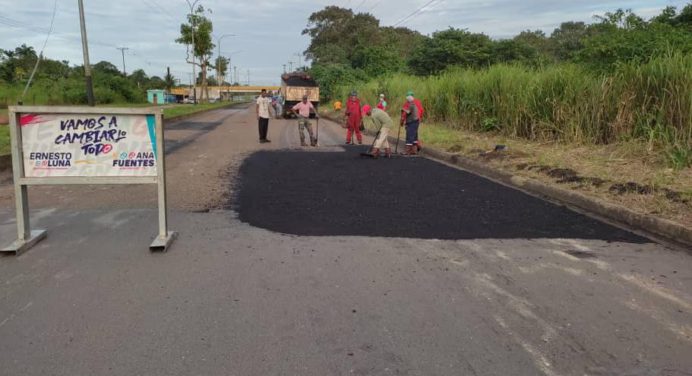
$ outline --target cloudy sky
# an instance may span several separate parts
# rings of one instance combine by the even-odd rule
[[[220,52],[225,56],[231,55],[232,65],[237,67],[241,81],[246,82],[249,73],[251,84],[277,84],[285,63],[299,61],[298,53],[304,51],[310,40],[300,34],[310,14],[328,5],[338,5],[362,12],[369,12],[382,21],[382,25],[396,25],[416,10],[421,11],[401,24],[425,34],[448,27],[465,28],[473,32],[483,32],[494,38],[510,37],[525,29],[540,29],[549,34],[561,22],[569,20],[591,22],[596,15],[619,8],[630,9],[647,18],[657,14],[667,5],[682,7],[690,0],[346,0],[339,2],[331,0],[198,0],[201,4],[210,9],[216,38],[226,34],[236,34],[222,39]],[[173,42],[189,9],[185,0],[84,0],[91,62],[107,60],[122,68],[122,56],[117,47],[128,47],[125,58],[128,72],[141,67],[150,75],[164,75],[167,65],[181,82],[189,82],[192,68],[184,62],[185,47]],[[55,0],[0,0],[0,49],[13,49],[24,42],[40,51],[49,27]],[[81,65],[82,58],[77,0],[58,0],[54,30],[44,53],[47,57]]]

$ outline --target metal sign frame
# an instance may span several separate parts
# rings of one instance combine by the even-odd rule
[[[47,230],[32,230],[30,224],[28,186],[35,185],[55,185],[150,184],[158,184],[158,215],[159,225],[158,234],[149,247],[153,251],[166,251],[177,235],[174,231],[168,231],[165,165],[165,153],[163,119],[162,110],[157,108],[115,108],[95,107],[9,106],[9,111],[12,163],[14,183],[17,230],[17,240],[0,251],[18,254],[27,250],[47,236]],[[155,119],[156,151],[155,149],[157,176],[97,177],[25,177],[20,115],[28,113],[34,114],[121,115],[153,115]]]

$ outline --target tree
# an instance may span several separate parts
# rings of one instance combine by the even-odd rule
[[[166,83],[161,77],[155,76],[151,76],[153,77],[150,77],[147,83],[147,89],[165,89],[166,87]]]
[[[121,74],[117,67],[113,64],[109,62],[105,61],[102,61],[92,66],[94,72],[97,72],[102,74],[111,75],[119,75]]]
[[[630,11],[619,10],[597,18],[600,22],[589,26],[589,31],[582,41],[582,48],[574,56],[577,61],[598,72],[609,72],[621,63],[645,63],[651,59],[675,51],[685,54],[692,52],[692,31],[671,21],[677,18],[668,7],[658,17],[654,17],[651,22],[647,22]]]
[[[22,44],[22,45],[14,49],[14,51],[8,50],[2,50],[0,59],[0,79],[9,83],[20,81],[27,77],[32,70],[38,57],[33,47]]]
[[[176,42],[187,46],[187,56],[186,61],[191,64],[194,64],[200,67],[202,89],[201,100],[208,99],[207,80],[207,71],[209,68],[209,62],[215,46],[212,41],[213,24],[204,14],[206,10],[200,5],[194,12],[187,17],[187,23],[180,25],[180,37],[175,40]],[[192,56],[198,59],[193,62]],[[194,38],[194,47],[192,45]]]
[[[165,83],[166,89],[170,92],[173,87],[175,87],[175,82],[176,80],[174,76],[168,71],[164,77],[164,81]]]
[[[565,22],[560,25],[560,27],[554,30],[550,37],[551,49],[555,58],[561,61],[566,61],[571,59],[577,52],[583,48],[582,39],[587,35],[587,25],[583,22]]]
[[[337,6],[327,6],[322,10],[314,13],[309,17],[307,26],[301,34],[311,36],[311,42],[305,53],[305,57],[316,63],[338,63],[345,64],[350,63],[356,52],[366,47],[380,44],[379,25],[379,20],[369,14],[363,13],[354,14],[352,10],[341,8]]]
[[[432,37],[424,42],[414,53],[409,65],[416,74],[426,75],[439,73],[451,66],[457,66],[477,68],[489,65],[492,61],[493,45],[491,40],[487,35],[472,33],[460,29],[450,28],[446,30],[435,32]]]
[[[146,73],[141,69],[137,69],[132,72],[129,76],[129,77],[132,81],[136,83],[139,88],[146,85],[149,79]]]
[[[217,71],[217,79],[221,79],[222,80],[218,82],[220,84],[224,83],[221,81],[225,81],[225,77],[229,67],[230,59],[220,56],[219,56],[215,59],[214,66]]]
[[[520,62],[529,65],[535,65],[539,64],[539,54],[536,48],[526,43],[521,42],[514,39],[510,39],[506,40],[501,40],[493,43],[493,63],[514,62]]]

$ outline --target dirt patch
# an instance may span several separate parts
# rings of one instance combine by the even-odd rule
[[[665,197],[672,202],[677,203],[689,204],[690,200],[683,197],[681,192],[674,191],[667,188],[663,188],[662,191],[663,192]]]
[[[568,250],[563,252],[567,253],[566,254],[582,259],[592,258],[596,258],[596,255],[590,252],[583,251],[579,250]]]
[[[447,151],[451,153],[459,153],[463,151],[463,147],[460,145],[456,144],[452,146],[448,148],[447,147]]]
[[[614,184],[609,188],[609,192],[611,193],[620,195],[628,193],[635,193],[643,195],[648,195],[654,193],[654,187],[647,185],[641,185],[637,183],[633,182],[628,182],[626,183],[618,183]]]

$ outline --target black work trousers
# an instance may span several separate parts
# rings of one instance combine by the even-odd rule
[[[269,119],[267,118],[259,117],[258,125],[259,133],[259,139],[262,140],[266,140],[268,131]]]

